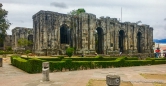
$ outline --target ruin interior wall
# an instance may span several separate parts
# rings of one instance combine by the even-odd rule
[[[18,45],[18,40],[21,38],[26,39],[30,40],[28,39],[33,40],[33,29],[32,28],[18,27],[14,27],[16,28],[12,29],[12,48],[13,50],[17,50],[22,47]],[[33,42],[33,41],[32,40],[32,42]]]

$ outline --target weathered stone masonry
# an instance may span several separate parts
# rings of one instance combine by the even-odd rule
[[[101,17],[98,20],[94,14],[84,13],[81,14],[77,16],[73,16],[49,11],[40,11],[33,16],[34,40],[34,44],[33,49],[36,53],[39,52],[54,54],[65,54],[65,49],[70,46],[70,47],[74,47],[76,50],[75,54],[83,54],[81,53],[89,54],[93,54],[96,52],[100,54],[110,54],[118,52],[119,52],[120,47],[123,51],[123,53],[152,53],[153,39],[153,28],[148,25],[139,25],[135,23],[125,22],[121,23],[115,18],[105,17],[107,18]]]
[[[12,35],[7,35],[5,38],[5,40],[3,44],[4,44],[4,49],[6,49],[10,47],[12,47]]]
[[[18,27],[14,27],[16,28],[12,29],[12,48],[13,50],[17,50],[21,47],[18,45],[18,40],[21,38],[27,39],[32,41],[33,43],[33,29],[32,28]]]

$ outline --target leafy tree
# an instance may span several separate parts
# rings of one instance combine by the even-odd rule
[[[21,38],[18,40],[18,45],[21,47],[25,47],[32,44],[32,42],[30,41],[27,40],[29,39]]]
[[[12,51],[12,47],[11,46],[7,46],[6,49],[8,51]]]
[[[66,49],[66,53],[70,58],[73,54],[74,50],[74,48],[70,48],[70,47]]]
[[[2,45],[4,41],[6,35],[6,31],[9,27],[11,23],[8,23],[10,22],[6,19],[8,14],[8,13],[9,12],[4,9],[2,9],[2,5],[3,6],[0,2],[0,44]]]
[[[80,15],[78,14],[83,13],[87,12],[83,9],[85,8],[78,8],[80,9],[70,11],[68,14],[71,15]]]
[[[28,59],[28,54],[32,52],[30,50],[26,50],[26,52],[25,52],[27,56]]]
[[[27,46],[32,44],[32,42],[30,41],[27,40],[29,39],[21,38],[18,40],[18,45],[22,48],[26,48]],[[23,51],[20,52],[23,53]],[[21,50],[22,50],[22,49],[21,48]],[[27,53],[27,52],[26,51],[26,53]],[[28,57],[28,56],[27,55],[27,57]]]

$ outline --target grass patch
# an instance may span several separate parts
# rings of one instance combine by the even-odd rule
[[[147,79],[158,79],[166,81],[166,74],[153,74],[144,73],[140,74],[140,75]]]
[[[92,79],[90,79],[86,86],[108,86],[106,84],[106,80]],[[120,86],[133,86],[131,82],[127,82],[121,81]]]

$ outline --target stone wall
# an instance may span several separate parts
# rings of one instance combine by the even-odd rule
[[[7,35],[5,38],[4,45],[4,49],[6,49],[10,47],[12,47],[12,35]]]
[[[58,13],[57,12],[45,11],[40,11],[34,15],[33,16],[34,40],[34,44],[33,48],[34,52],[39,53],[45,53],[49,50],[53,54],[65,54],[65,51],[68,46],[73,47],[76,49],[75,54],[93,54],[96,52],[100,54],[109,54],[118,53],[120,48],[122,48],[124,54],[125,53],[152,53],[153,39],[153,28],[148,25],[142,24],[144,25],[139,25],[135,23],[125,22],[119,22],[116,18],[104,17],[96,18],[96,15],[88,13],[82,13],[76,16]]]
[[[20,48],[18,44],[18,40],[21,38],[27,39],[32,41],[33,39],[33,29],[31,28],[18,27],[14,27],[16,28],[12,29],[12,49],[15,50],[19,49]]]

